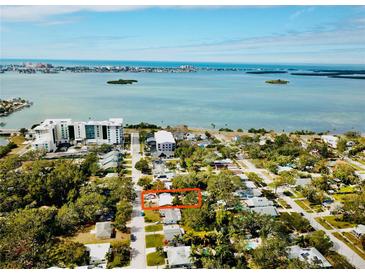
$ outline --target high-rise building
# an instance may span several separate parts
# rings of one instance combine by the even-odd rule
[[[123,144],[123,118],[112,118],[112,119],[101,121],[74,122],[70,119],[47,119],[38,126],[34,128],[36,140],[31,144],[34,149],[44,149],[49,152],[56,150],[59,145],[67,143],[72,144],[82,143],[89,144],[114,144],[118,145]]]

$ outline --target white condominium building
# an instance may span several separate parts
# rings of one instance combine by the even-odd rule
[[[123,144],[123,118],[114,118],[104,121],[73,122],[71,119],[47,119],[38,126],[34,128],[36,138],[32,145],[33,148],[38,149],[44,149],[49,152],[56,150],[58,145],[65,143],[75,144],[75,143],[98,144]]]
[[[176,148],[176,143],[173,136],[171,132],[166,131],[162,130],[163,131],[159,131],[155,132],[154,137],[155,137],[156,145],[157,156],[164,156],[169,157],[173,156],[175,148]]]

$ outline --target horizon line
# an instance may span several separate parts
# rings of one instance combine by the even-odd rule
[[[117,59],[84,59],[54,58],[50,58],[18,57],[1,57],[0,62],[4,60],[38,60],[61,61],[102,61],[125,62],[155,62],[178,63],[178,62],[185,63],[197,63],[220,64],[232,64],[236,65],[255,64],[260,65],[258,64],[281,65],[334,65],[332,66],[343,65],[365,66],[365,63],[321,63],[299,62],[287,62],[283,63],[277,62],[244,62],[238,61],[240,62],[208,61],[201,61],[179,60],[139,60]]]

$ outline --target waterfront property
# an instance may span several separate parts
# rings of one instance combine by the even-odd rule
[[[113,118],[105,121],[92,121],[92,120],[85,122],[74,122],[70,119],[47,119],[41,124],[34,128],[36,140],[32,144],[33,149],[44,149],[49,152],[56,151],[57,147],[63,144],[75,144],[79,143],[94,144],[114,144],[116,145],[123,144],[123,118]]]

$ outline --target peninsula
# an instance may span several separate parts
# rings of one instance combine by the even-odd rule
[[[120,79],[118,80],[112,80],[107,82],[107,84],[118,84],[122,85],[129,84],[137,83],[139,81],[135,80],[128,80]]]

